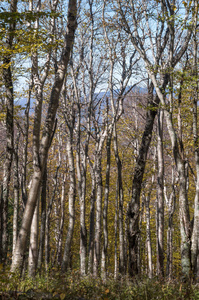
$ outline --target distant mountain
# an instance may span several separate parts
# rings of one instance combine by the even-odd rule
[[[143,88],[143,87],[136,86],[132,88],[133,87],[130,86],[126,87],[125,92],[126,94],[129,91],[138,93],[143,94],[147,92],[147,88]],[[95,93],[94,96],[94,100],[99,100],[103,98],[110,97],[110,91],[104,92],[106,91],[100,91],[102,92]],[[26,107],[27,102],[27,98],[23,97],[19,98],[14,101],[15,106],[20,106],[24,108]],[[114,95],[116,98],[120,91],[121,90],[118,89],[114,90]],[[34,99],[31,99],[30,109],[33,109],[34,107]]]
[[[143,94],[147,92],[147,88],[140,87],[138,86],[134,86],[132,89],[132,86],[127,86],[129,87],[126,87],[124,94],[129,92],[133,92]],[[110,97],[110,91],[104,92],[106,91],[102,91],[94,94],[94,98],[95,100],[99,100],[103,98]],[[114,95],[115,97],[119,94],[120,90],[121,89],[117,89],[115,90],[114,91]]]

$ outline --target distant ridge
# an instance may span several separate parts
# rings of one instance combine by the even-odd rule
[[[131,91],[131,92],[135,92],[138,93],[143,94],[147,92],[147,88],[145,88],[138,86],[134,86],[132,89],[132,86],[127,86],[129,87],[126,87],[124,94],[125,92],[125,94]],[[106,97],[110,97],[110,91],[103,91],[94,93],[94,100],[99,100]],[[20,106],[24,108],[26,107],[27,103],[27,98],[23,97],[19,98],[18,98],[14,101],[14,105],[16,106]],[[30,109],[32,110],[34,107],[34,100],[35,99],[31,98]],[[121,89],[115,89],[114,92],[114,97],[115,97],[119,94],[120,90]]]

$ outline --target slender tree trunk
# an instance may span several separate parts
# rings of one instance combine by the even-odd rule
[[[67,271],[68,268],[70,264],[71,250],[72,240],[74,228],[75,216],[75,207],[76,189],[75,168],[74,161],[73,148],[72,143],[73,145],[73,129],[71,129],[67,140],[67,153],[68,157],[69,173],[69,179],[70,183],[69,188],[69,222],[68,229],[65,246],[62,263],[62,271]]]
[[[152,179],[147,196],[145,198],[146,217],[146,244],[148,260],[148,275],[150,279],[153,277],[153,271],[152,254],[151,236],[150,215],[150,201],[151,193],[153,189],[154,181],[154,175],[152,175]]]
[[[165,117],[167,124],[168,131],[170,136],[175,163],[179,176],[179,210],[180,222],[181,244],[181,258],[182,272],[184,280],[189,279],[191,268],[191,234],[189,210],[187,192],[187,176],[185,166],[186,162],[184,156],[184,152],[182,139],[181,110],[181,96],[179,93],[178,106],[178,124],[179,132],[178,139],[175,129],[173,125],[172,111],[165,110]],[[170,101],[172,107],[172,89],[171,88]],[[163,95],[160,94],[160,97],[162,104],[164,100]]]
[[[40,185],[46,162],[54,125],[55,121],[55,117],[59,101],[59,97],[65,76],[70,55],[73,45],[74,39],[74,35],[77,24],[76,19],[76,14],[77,8],[75,0],[69,0],[68,9],[68,20],[66,33],[65,38],[65,42],[59,63],[58,64],[57,76],[56,76],[54,84],[52,88],[48,110],[44,127],[44,131],[42,136],[41,145],[41,152],[40,163],[37,170],[34,170],[32,182],[29,193],[28,199],[23,216],[22,223],[18,237],[16,245],[12,263],[11,270],[13,272],[17,269],[21,270],[23,261],[23,257],[26,249],[26,245],[34,211],[37,199],[39,193]]]
[[[114,279],[117,279],[118,275],[118,261],[117,248],[118,230],[118,193],[119,195],[118,188],[118,181],[117,181],[116,185],[116,189],[115,206],[115,212],[114,229],[115,240],[114,245]]]
[[[91,168],[91,187],[90,206],[90,220],[89,239],[89,247],[88,260],[89,258],[88,265],[88,273],[91,274],[93,273],[93,269],[94,251],[94,241],[95,223],[94,224],[95,216],[95,211],[96,193],[96,183],[94,171],[92,167]]]
[[[78,123],[78,128],[77,145],[76,160],[77,170],[78,186],[78,190],[80,206],[80,271],[82,276],[86,275],[86,262],[87,242],[87,231],[85,221],[85,206],[86,186],[86,168],[87,148],[87,141],[86,143],[86,147],[85,151],[82,157],[81,153],[80,136],[80,108],[79,106]],[[83,162],[81,165],[81,158]]]
[[[95,171],[96,181],[96,216],[95,227],[94,246],[94,262],[93,275],[97,277],[99,273],[101,245],[101,227],[102,207],[102,183],[101,164],[101,151],[98,153],[96,153]]]
[[[141,260],[143,256],[142,253],[143,252],[142,243],[141,235],[139,235],[138,242],[138,260],[137,258],[138,264],[138,272],[139,270],[138,276],[140,277],[143,272],[144,265]],[[144,199],[142,198],[141,206],[140,210],[139,225],[139,229],[141,233],[142,231],[143,220],[144,206],[144,201],[143,201]]]
[[[43,262],[44,249],[45,243],[45,237],[46,219],[46,198],[47,180],[47,166],[45,166],[45,168],[42,180],[41,199],[41,215],[40,234],[39,246],[38,261],[38,269],[41,271],[42,266]]]
[[[104,200],[103,217],[103,227],[104,241],[102,250],[101,269],[101,275],[104,280],[106,280],[107,274],[107,260],[108,240],[108,228],[107,219],[108,215],[109,191],[110,172],[111,156],[111,145],[112,131],[107,137],[107,141],[106,146],[107,154],[106,173],[106,179],[104,196]]]
[[[62,179],[62,183],[61,200],[61,215],[60,226],[58,242],[57,255],[57,261],[59,266],[61,266],[62,260],[62,249],[63,237],[64,219],[65,216],[64,212],[65,196],[65,190],[66,174],[64,174]]]
[[[54,184],[52,196],[49,201],[46,216],[45,233],[45,268],[47,273],[49,265],[50,259],[50,248],[49,244],[50,236],[50,218],[52,210],[52,205],[55,198],[56,192],[57,192],[58,174],[59,169],[60,165],[56,168],[56,172],[53,180]]]
[[[180,162],[177,163],[178,167],[180,185],[179,194],[180,217],[180,222],[181,242],[181,260],[183,276],[187,279],[189,278],[191,269],[191,250],[190,229],[190,220],[188,206],[188,201],[186,191],[186,183],[185,172],[184,163],[180,161]]]
[[[198,125],[198,80],[193,88],[193,126],[194,146],[196,170],[196,191],[194,203],[194,220],[192,237],[191,250],[191,259],[194,279],[199,278],[199,270],[198,266],[199,256],[199,146]],[[197,34],[196,27],[194,31],[193,46],[194,50],[193,65],[193,74],[197,79],[198,73],[198,67],[197,63],[198,57],[198,47]],[[197,10],[198,12],[198,7]]]
[[[50,259],[49,237],[49,228],[50,224],[49,223],[50,219],[49,221],[50,213],[51,209],[49,205],[48,206],[47,212],[46,214],[45,231],[45,271],[48,272],[49,265]]]
[[[152,253],[151,238],[150,221],[150,209],[149,205],[150,199],[150,195],[148,194],[145,200],[146,212],[146,239],[147,247],[148,265],[148,277],[151,279],[153,276],[153,272],[152,257]]]
[[[19,177],[18,154],[18,147],[20,135],[18,131],[18,133],[17,138],[15,143],[14,158],[14,203],[13,222],[13,244],[12,253],[14,253],[14,250],[16,245],[18,230],[18,217],[19,199]]]
[[[116,162],[117,166],[118,178],[118,183],[119,203],[119,220],[118,218],[119,224],[119,273],[123,275],[125,270],[124,263],[124,241],[123,222],[123,192],[122,173],[122,164],[119,156],[118,145],[116,128],[116,124],[114,124],[114,149]]]
[[[23,205],[24,210],[25,208],[25,207],[27,200],[27,189],[26,185],[27,171],[27,165],[28,147],[28,139],[29,133],[28,135],[29,127],[29,117],[30,105],[31,93],[33,86],[32,77],[31,79],[31,84],[30,84],[28,97],[26,107],[24,114],[25,114],[24,127],[24,131],[22,155],[22,161],[21,180],[21,190]]]
[[[39,215],[39,202],[40,193],[39,193],[37,202],[34,213],[31,226],[30,239],[29,251],[28,266],[28,273],[30,277],[34,277],[36,273],[37,264],[38,254],[38,233],[39,229],[38,225],[39,225],[38,221]]]
[[[125,215],[126,215],[125,222],[125,226],[124,241],[124,251],[125,267],[125,275],[127,274],[128,266],[128,217],[127,213],[129,208],[128,209],[128,205],[127,203],[127,207]]]
[[[172,280],[173,272],[173,229],[174,231],[173,224],[173,217],[175,209],[176,197],[175,188],[174,169],[174,165],[172,168],[172,191],[170,197],[167,200],[166,189],[164,187],[165,193],[165,200],[166,198],[168,205],[168,212],[169,216],[167,234],[167,260],[166,271],[166,275],[169,280]]]
[[[179,208],[180,222],[181,244],[181,260],[182,270],[183,276],[185,280],[189,278],[191,269],[191,255],[190,224],[190,220],[188,203],[187,192],[187,182],[185,168],[185,161],[183,157],[183,149],[180,150],[177,142],[177,138],[175,130],[173,126],[172,119],[172,114],[165,110],[165,115],[167,123],[167,127],[170,135],[173,151],[174,158],[176,166],[179,176]]]
[[[82,187],[83,193],[81,194],[80,201],[80,240],[80,264],[81,274],[84,276],[86,273],[86,262],[87,244],[87,231],[85,221],[85,197],[86,179],[84,175],[82,178]]]
[[[157,180],[157,209],[156,213],[157,217],[157,276],[161,277],[162,279],[164,276],[164,199],[163,188],[164,170],[163,149],[163,111],[160,109],[158,113],[158,131],[157,152],[157,167],[158,171]]]

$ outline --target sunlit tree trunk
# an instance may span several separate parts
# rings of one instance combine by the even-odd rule
[[[69,128],[68,132],[67,143],[68,166],[69,168],[69,182],[70,180],[69,188],[69,192],[68,196],[69,200],[69,222],[67,234],[64,251],[62,263],[62,271],[67,271],[68,268],[70,264],[71,250],[72,240],[74,228],[75,216],[75,207],[76,189],[75,168],[74,162],[73,147],[73,128]]]
[[[39,226],[38,228],[39,222],[38,224],[39,218],[39,196],[38,198],[34,213],[31,226],[30,239],[29,251],[28,264],[28,273],[30,277],[34,277],[36,273],[37,264],[38,254],[38,236]],[[40,192],[39,195],[40,197]]]
[[[90,219],[89,238],[89,242],[88,261],[88,273],[91,274],[93,273],[93,269],[94,251],[94,241],[95,223],[94,225],[95,217],[95,210],[96,192],[96,186],[95,182],[96,182],[95,178],[95,174],[93,168],[93,166],[91,166],[91,186],[90,205]]]
[[[77,129],[77,141],[76,160],[77,172],[77,176],[78,184],[77,182],[80,207],[80,271],[83,276],[86,274],[86,264],[87,242],[87,231],[85,221],[85,211],[86,207],[85,207],[86,185],[86,176],[87,162],[88,144],[88,140],[86,140],[85,144],[86,144],[84,149],[82,152],[80,142],[81,144],[80,121],[80,117],[81,113],[80,108],[80,103],[78,103],[78,115],[77,124],[78,122]]]
[[[29,115],[30,109],[31,91],[33,86],[32,77],[31,80],[31,84],[30,82],[28,97],[24,114],[25,114],[24,121],[24,131],[23,140],[22,159],[21,180],[21,192],[22,196],[23,208],[24,210],[27,200],[27,167],[28,149],[28,139],[29,133],[28,135],[29,129]]]
[[[188,201],[187,194],[187,179],[185,167],[186,162],[184,158],[181,136],[179,135],[177,140],[176,132],[173,125],[172,115],[172,111],[165,110],[165,117],[167,124],[168,131],[170,136],[172,146],[173,154],[176,166],[179,176],[179,209],[180,221],[181,243],[181,260],[182,270],[183,276],[185,280],[189,278],[190,273],[191,269],[191,246],[190,241],[191,243],[190,236],[190,221]],[[158,91],[158,87],[156,86],[158,93],[162,103],[164,103],[163,95]]]
[[[48,271],[50,259],[50,220],[52,209],[53,202],[54,202],[57,190],[58,178],[58,173],[60,165],[58,165],[56,169],[55,175],[53,179],[53,188],[52,195],[49,201],[48,200],[48,205],[46,213],[45,233],[45,270]]]
[[[100,261],[101,249],[101,227],[102,207],[102,174],[101,161],[102,157],[101,152],[96,153],[95,162],[95,167],[96,187],[96,216],[95,225],[94,244],[94,259],[93,272],[94,276],[98,276],[99,274]]]
[[[117,250],[118,230],[118,193],[119,195],[118,190],[118,180],[116,184],[116,188],[115,205],[115,210],[114,227],[114,279],[117,279],[118,277],[118,259]]]
[[[106,279],[107,275],[107,260],[108,240],[108,214],[109,194],[109,190],[110,174],[111,154],[111,144],[112,132],[108,134],[106,144],[107,161],[106,162],[106,179],[104,195],[104,199],[103,218],[103,229],[104,241],[102,250],[101,267],[101,275],[103,279]]]
[[[154,185],[154,175],[153,173],[152,178],[150,184],[149,189],[146,196],[145,197],[146,218],[146,246],[147,250],[148,266],[148,275],[150,279],[153,277],[153,269],[152,256],[152,252],[151,235],[150,217],[150,203],[151,193],[153,189]],[[154,156],[155,158],[155,155]]]
[[[167,239],[167,258],[166,271],[166,275],[169,280],[172,280],[173,276],[173,230],[174,232],[173,223],[173,218],[175,210],[176,198],[175,185],[175,181],[174,166],[172,166],[172,190],[169,198],[168,199],[166,191],[166,187],[164,184],[164,192],[165,198],[168,208],[168,215],[169,213],[168,220]]]
[[[158,129],[157,142],[157,174],[157,202],[156,213],[157,241],[157,276],[161,277],[162,279],[164,276],[164,195],[163,190],[164,168],[163,147],[163,110],[160,109],[158,112],[158,126],[157,131]]]
[[[13,242],[12,253],[14,253],[14,251],[17,239],[18,229],[18,219],[19,201],[19,164],[18,149],[20,134],[20,132],[18,132],[17,137],[15,142],[14,157],[14,177],[13,181],[14,187],[14,200],[13,219]]]
[[[23,261],[23,257],[26,249],[26,244],[28,237],[33,216],[34,210],[39,193],[40,185],[46,162],[49,147],[52,135],[54,125],[55,121],[55,117],[59,101],[59,97],[63,83],[66,73],[68,63],[74,40],[74,35],[77,24],[76,19],[76,0],[70,0],[68,6],[68,20],[65,38],[65,43],[63,47],[61,57],[59,62],[54,84],[53,85],[51,92],[50,100],[42,137],[41,142],[41,148],[40,159],[38,168],[34,170],[28,199],[23,216],[22,223],[19,233],[12,262],[11,271],[13,272],[17,269],[21,270]]]
[[[24,112],[24,127],[23,142],[22,157],[22,161],[21,180],[21,192],[23,205],[23,209],[25,209],[26,201],[27,203],[27,168],[28,152],[29,132],[29,115],[30,111],[31,101],[32,90],[34,85],[33,76],[33,69],[32,67],[30,80],[28,94],[25,111]],[[29,12],[32,13],[33,11],[33,1],[31,0],[29,0]],[[29,23],[28,21],[27,26],[31,27],[31,22]]]
[[[59,266],[61,265],[62,261],[62,253],[63,235],[64,222],[65,214],[64,210],[65,198],[65,189],[66,179],[66,175],[65,173],[62,177],[62,182],[61,199],[61,216],[60,225],[58,241],[57,254],[57,262]]]

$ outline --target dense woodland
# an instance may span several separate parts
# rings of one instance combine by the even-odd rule
[[[83,277],[87,275],[105,280],[110,277],[119,278],[166,278],[170,280],[178,278],[198,280],[199,276],[199,173],[198,74],[198,24],[199,1],[195,0],[132,0],[128,1],[122,0],[11,0],[1,2],[0,11],[1,28],[0,37],[0,109],[0,158],[1,197],[0,202],[0,261],[2,269],[32,277],[38,274],[77,272]]]

